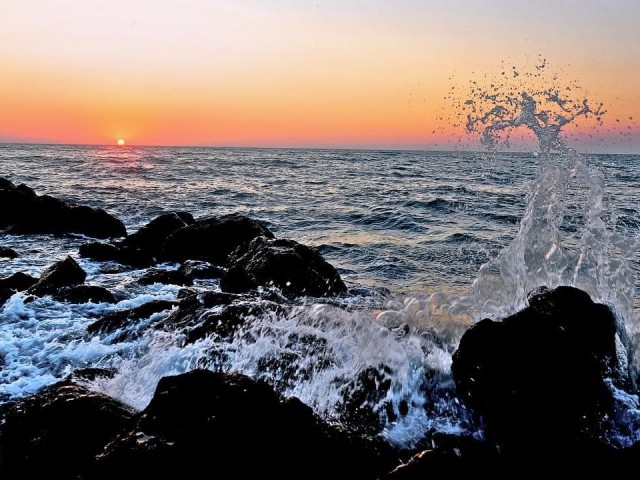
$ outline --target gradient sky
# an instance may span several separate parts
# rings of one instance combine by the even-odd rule
[[[109,144],[122,137],[130,144],[177,145],[220,145],[439,148],[455,143],[458,133],[451,127],[452,101],[444,99],[452,85],[463,89],[474,76],[498,73],[502,61],[521,65],[534,62],[540,54],[570,80],[578,80],[591,98],[605,103],[609,111],[602,129],[585,133],[575,141],[586,150],[640,152],[640,128],[629,117],[640,118],[640,2],[636,0],[313,0],[235,1],[189,0],[0,0],[0,141]]]

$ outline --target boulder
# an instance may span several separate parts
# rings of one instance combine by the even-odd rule
[[[13,259],[18,257],[19,256],[16,251],[10,248],[6,247],[0,246],[0,258],[6,258]]]
[[[236,214],[227,215],[199,220],[191,225],[180,229],[167,238],[162,248],[162,258],[171,261],[182,261],[190,259],[196,259],[208,261],[218,265],[226,265],[229,254],[238,248],[249,243],[253,239],[259,237],[274,238],[272,232],[261,222]]]
[[[111,439],[128,425],[132,416],[131,410],[115,400],[75,384],[70,380],[65,380],[35,395],[10,405],[4,413],[4,423],[0,423],[0,477],[4,480],[35,478],[75,479],[80,477],[83,470],[94,461],[95,457]]]
[[[76,304],[81,304],[90,302],[95,303],[116,303],[117,301],[113,294],[104,287],[81,284],[83,285],[78,285],[63,287],[54,292],[52,295],[58,301]]]
[[[51,294],[63,287],[67,287],[82,284],[86,278],[86,274],[73,258],[68,255],[65,259],[56,263],[43,272],[37,283],[29,289],[29,293],[40,296]]]
[[[337,295],[346,292],[346,286],[333,266],[328,263],[316,249],[303,245],[291,240],[257,237],[247,247],[236,252],[230,259],[232,265],[228,272],[222,277],[220,286],[223,291],[239,293],[248,291],[259,286],[267,287],[274,286],[280,289],[284,295],[291,297],[304,296],[323,297]]]
[[[22,291],[26,290],[32,286],[37,283],[38,279],[31,276],[22,272],[17,272],[7,277],[0,278],[0,289],[7,289],[17,291]]]
[[[151,266],[154,262],[153,257],[147,253],[139,249],[133,247],[97,242],[89,242],[79,247],[79,255],[84,258],[88,258],[99,261],[113,261],[136,268],[145,268]]]
[[[543,444],[546,451],[555,449],[566,450],[577,443],[602,436],[607,419],[612,414],[613,396],[606,379],[622,385],[624,373],[618,368],[616,352],[616,319],[608,307],[593,302],[585,292],[572,287],[559,287],[553,290],[542,290],[531,294],[528,307],[502,321],[482,320],[465,332],[453,357],[452,371],[458,394],[484,428],[487,439],[500,445],[504,451],[531,452]]]
[[[47,233],[54,234],[77,233],[97,238],[120,237],[126,235],[126,229],[121,221],[101,209],[97,209],[86,206],[76,206],[47,195],[38,196],[32,189],[24,185],[16,186],[5,178],[0,184],[0,205],[9,205],[13,207],[0,210],[0,229],[6,229],[9,234],[30,234]]]
[[[159,256],[163,244],[167,238],[181,228],[194,224],[194,218],[190,213],[184,212],[169,212],[154,219],[134,233],[123,240],[121,246],[141,251],[149,256],[154,257]]]
[[[97,459],[97,465],[85,474],[84,479],[138,478],[199,478],[204,471],[216,478],[277,478],[281,479],[320,478],[346,478],[373,479],[390,467],[393,457],[383,444],[354,437],[323,422],[310,409],[295,398],[282,398],[267,385],[238,374],[215,373],[205,370],[195,370],[185,374],[162,378],[147,408],[137,417],[135,426],[112,442]]]

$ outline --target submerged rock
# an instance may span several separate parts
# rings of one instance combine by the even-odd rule
[[[616,356],[616,320],[607,306],[593,302],[585,292],[571,287],[559,287],[553,290],[538,292],[531,297],[527,308],[501,321],[484,320],[476,324],[465,333],[453,358],[452,370],[459,396],[471,410],[480,424],[484,426],[486,438],[511,451],[528,451],[542,444],[547,450],[572,448],[576,443],[601,436],[608,417],[612,413],[613,395],[606,381],[622,382]]]
[[[126,235],[126,229],[121,221],[101,209],[96,209],[86,206],[76,206],[47,195],[38,196],[32,189],[24,185],[16,186],[5,178],[0,183],[0,205],[11,205],[11,208],[0,209],[0,228],[8,229],[8,233],[15,234],[25,234],[48,233],[54,234],[79,233],[98,238],[120,237]]]
[[[389,468],[395,459],[385,445],[353,437],[323,422],[310,409],[295,398],[282,398],[267,385],[242,375],[215,373],[205,370],[196,370],[182,375],[163,378],[159,383],[154,396],[147,408],[138,416],[134,427],[111,442],[97,460],[97,465],[84,475],[86,479],[137,478],[198,478],[204,471],[216,478],[265,478],[298,479],[312,476],[316,478],[349,478],[372,479]]]
[[[259,237],[274,238],[273,233],[261,222],[236,214],[227,215],[199,220],[189,226],[180,229],[167,238],[162,249],[162,257],[167,260],[174,261],[182,261],[190,259],[206,260],[219,265],[226,265],[229,254],[238,248],[249,243],[253,239]]]
[[[203,261],[193,260],[187,260],[182,264],[178,270],[180,272],[186,277],[192,280],[201,279],[214,279],[221,278],[224,274],[226,270],[223,268]]]
[[[37,283],[38,279],[22,272],[17,272],[7,277],[0,278],[0,289],[8,289],[16,291],[22,291],[26,290],[32,286]]]
[[[346,286],[333,266],[328,263],[317,250],[291,240],[257,237],[247,247],[236,252],[231,258],[232,267],[221,279],[221,290],[236,293],[246,292],[259,286],[267,287],[274,286],[278,288],[286,295],[291,297],[304,296],[322,297],[335,295],[346,292]]]
[[[37,478],[73,479],[80,478],[81,472],[87,468],[110,440],[127,426],[133,414],[131,410],[115,400],[67,380],[47,388],[40,393],[10,405],[4,413],[4,423],[0,425],[0,476],[3,480]]]
[[[179,270],[167,270],[152,268],[148,270],[139,278],[137,282],[142,285],[151,285],[155,283],[189,286],[193,285],[193,280]]]
[[[97,242],[89,242],[79,247],[79,254],[81,257],[88,258],[99,261],[113,261],[136,268],[143,268],[151,266],[154,262],[152,256],[138,249],[122,246],[118,244],[113,244]]]
[[[106,315],[88,326],[87,330],[90,335],[101,334],[110,334],[117,330],[129,327],[134,326],[141,320],[147,319],[153,315],[164,311],[171,310],[178,303],[164,300],[155,300],[131,309],[117,311]]]
[[[0,258],[7,258],[11,259],[18,258],[19,255],[18,255],[16,251],[10,248],[6,247],[0,246]]]

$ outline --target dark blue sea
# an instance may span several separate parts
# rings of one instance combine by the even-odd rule
[[[574,284],[617,310],[632,336],[636,335],[638,254],[637,243],[640,233],[640,155],[602,155],[405,151],[81,146],[0,144],[0,176],[63,200],[103,208],[122,220],[130,234],[162,212],[185,210],[199,218],[236,212],[263,221],[276,235],[316,247],[337,269],[351,291],[349,296],[331,301],[301,300],[293,317],[254,321],[252,335],[221,346],[212,339],[185,347],[176,335],[152,330],[132,342],[87,335],[86,326],[104,313],[139,305],[152,299],[175,299],[180,286],[158,284],[142,286],[134,282],[145,270],[104,273],[99,264],[78,256],[78,246],[88,240],[80,236],[11,236],[0,233],[0,244],[20,252],[18,259],[0,259],[0,276],[20,271],[36,275],[52,263],[71,254],[88,273],[88,283],[106,286],[121,299],[116,305],[59,303],[47,297],[27,303],[23,294],[15,294],[0,310],[0,402],[27,395],[81,367],[94,366],[118,368],[114,379],[97,381],[92,387],[143,409],[160,377],[202,366],[211,348],[225,349],[227,361],[214,367],[256,375],[258,361],[292,346],[283,340],[301,332],[312,332],[325,338],[332,368],[314,369],[315,359],[296,351],[296,360],[307,375],[282,387],[276,374],[261,377],[279,386],[285,394],[296,395],[326,418],[339,419],[339,407],[351,382],[363,369],[383,363],[390,366],[392,386],[387,401],[415,405],[439,394],[431,410],[416,408],[401,420],[388,420],[385,434],[391,443],[409,445],[427,429],[458,431],[467,427],[452,396],[449,370],[451,355],[463,330],[483,316],[498,317],[522,307],[527,291],[541,285]],[[438,369],[442,374],[437,387],[422,384],[425,369]],[[409,324],[415,334],[400,335],[397,326]],[[195,288],[216,290],[216,282],[203,283]]]

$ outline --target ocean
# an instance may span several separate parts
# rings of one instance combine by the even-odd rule
[[[92,387],[141,410],[149,400],[160,377],[200,367],[241,372],[265,379],[285,394],[298,396],[324,418],[340,421],[341,404],[361,372],[385,364],[391,387],[384,401],[409,412],[398,419],[372,407],[384,419],[384,435],[393,444],[410,446],[428,430],[461,432],[469,427],[463,410],[455,398],[450,373],[451,356],[464,329],[482,317],[500,318],[519,309],[526,301],[526,293],[537,286],[577,285],[618,312],[632,339],[636,332],[640,221],[640,155],[600,155],[422,151],[45,145],[0,144],[0,176],[69,202],[103,208],[123,221],[130,234],[163,212],[186,211],[199,218],[236,212],[264,222],[278,236],[316,247],[338,271],[349,288],[349,295],[329,300],[302,299],[295,303],[295,314],[281,318],[256,318],[244,334],[223,344],[211,338],[185,346],[179,333],[144,330],[135,339],[88,335],[85,327],[102,315],[157,299],[175,300],[181,286],[135,283],[145,270],[106,271],[101,264],[78,256],[78,246],[87,241],[83,236],[11,235],[0,233],[0,245],[17,250],[19,259],[0,259],[0,276],[22,271],[36,276],[57,260],[71,254],[88,274],[87,283],[105,286],[118,297],[118,304],[66,304],[45,297],[28,302],[20,292],[0,307],[0,402],[24,397],[82,367],[92,366],[118,369],[114,379],[96,381]],[[285,340],[302,333],[323,337],[331,366],[319,366],[314,352],[294,347]],[[278,371],[259,371],[260,361],[293,348],[295,369],[284,383]],[[217,290],[216,279],[197,283],[196,289]],[[425,369],[441,373],[425,385]],[[411,325],[410,334],[399,334],[401,325]],[[225,353],[224,357],[211,355],[211,349]]]

